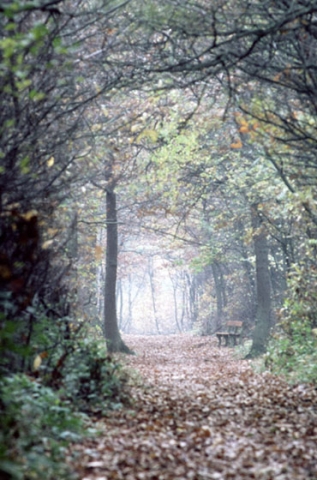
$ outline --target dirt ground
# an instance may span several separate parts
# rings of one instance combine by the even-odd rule
[[[136,352],[135,356],[126,357],[124,361],[133,373],[132,406],[112,412],[106,417],[97,422],[103,434],[75,447],[77,456],[75,468],[82,480],[209,480],[249,479],[272,480],[317,480],[317,390],[311,385],[289,385],[281,379],[268,373],[258,374],[254,373],[248,361],[235,359],[232,349],[218,347],[215,338],[185,335],[165,336],[140,336],[126,335],[123,340]]]

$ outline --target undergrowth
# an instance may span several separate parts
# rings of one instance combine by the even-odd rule
[[[294,265],[293,269],[288,278],[288,293],[284,303],[283,307],[279,313],[279,322],[272,335],[265,358],[265,364],[272,372],[284,376],[289,382],[308,382],[317,384],[317,270],[314,262],[306,262],[299,265]],[[307,258],[315,258],[315,243],[307,251]]]
[[[73,476],[65,460],[67,446],[72,442],[77,442],[89,433],[89,416],[99,416],[112,409],[120,408],[129,401],[127,382],[127,375],[117,360],[107,354],[105,345],[88,338],[82,329],[70,336],[65,335],[65,325],[62,321],[54,323],[45,339],[42,335],[48,322],[46,318],[39,317],[28,349],[14,349],[6,342],[8,326],[11,334],[13,323],[4,321],[0,330],[0,349],[4,355],[0,380],[0,421],[1,425],[0,442],[0,478],[4,480],[53,480],[72,479]],[[24,371],[9,370],[11,357],[19,365],[25,365]],[[13,336],[19,330],[13,330]]]
[[[43,479],[52,480],[72,477],[64,460],[66,446],[72,441],[78,441],[83,433],[83,423],[79,415],[74,412],[70,404],[62,401],[57,393],[50,388],[46,387],[23,374],[16,374],[1,380],[0,385],[0,412],[1,418],[0,451],[0,479],[16,479],[20,480]]]
[[[297,322],[293,322],[291,326],[292,334],[286,334],[284,330],[280,329],[273,335],[269,343],[268,350],[264,357],[266,366],[272,373],[282,375],[289,381],[293,383],[302,382],[317,383],[317,338],[309,325]]]
[[[272,335],[268,343],[267,352],[263,355],[250,361],[253,369],[256,373],[262,373],[269,370],[273,374],[282,376],[291,383],[317,383],[317,339],[316,332],[312,331],[309,326],[296,322],[292,324],[292,335],[286,335],[285,331],[279,326]],[[246,341],[243,345],[238,345],[234,350],[234,356],[239,359],[244,359],[250,350],[252,341]]]

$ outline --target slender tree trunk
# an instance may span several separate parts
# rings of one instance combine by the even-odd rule
[[[127,332],[129,332],[132,324],[133,312],[133,308],[132,289],[132,282],[131,275],[129,275],[128,278],[128,309],[127,320],[125,328]]]
[[[250,358],[263,354],[266,350],[266,345],[269,335],[271,323],[271,291],[270,284],[269,263],[267,239],[266,233],[263,229],[257,210],[257,206],[256,205],[252,207],[252,225],[254,232],[254,246],[256,262],[256,278],[257,300],[256,321],[255,328],[253,332],[252,345],[251,350],[247,357]]]
[[[160,329],[157,311],[156,304],[156,297],[155,286],[154,277],[153,260],[150,256],[149,258],[148,264],[148,268],[150,283],[151,295],[153,311],[155,323],[158,335],[159,333],[160,335]]]
[[[245,298],[244,311],[250,312],[247,318],[253,319],[256,313],[256,285],[253,268],[251,263],[249,259],[249,252],[247,247],[243,239],[245,235],[245,228],[243,225],[242,221],[238,221],[237,226],[239,233],[239,240],[241,256],[243,261],[241,263],[245,273],[244,276],[245,281],[244,281],[246,296],[245,294]]]
[[[184,320],[186,315],[187,303],[188,305],[187,296],[186,281],[184,277],[184,274],[182,274],[181,281],[181,289],[182,295],[181,310],[180,321],[181,331],[184,331]]]
[[[117,274],[118,252],[118,237],[117,220],[116,199],[116,195],[112,189],[108,189],[106,194],[107,224],[107,237],[106,260],[105,298],[104,321],[104,329],[108,352],[112,353],[114,352],[133,353],[125,344],[121,338],[118,326],[116,306],[116,288]]]
[[[211,266],[213,276],[214,280],[216,295],[216,303],[217,307],[216,314],[216,330],[219,330],[221,326],[222,322],[223,312],[223,284],[222,286],[221,278],[219,278],[219,270],[217,267],[215,263],[214,262]]]
[[[73,214],[70,227],[69,239],[67,247],[68,247],[68,256],[73,259],[78,258],[78,213],[76,209]]]
[[[177,277],[175,281],[173,281],[172,273],[169,273],[170,278],[173,290],[173,294],[174,310],[174,317],[176,325],[178,332],[182,333],[182,330],[179,323],[178,317],[178,313],[177,294]]]
[[[226,284],[224,276],[223,270],[220,264],[218,264],[219,273],[220,285],[221,285],[222,299],[223,307],[225,307],[228,305],[228,301],[226,288]]]
[[[187,274],[186,275],[188,287],[188,291],[189,295],[188,294],[189,310],[189,327],[192,328],[198,319],[198,286],[197,275],[194,276]]]

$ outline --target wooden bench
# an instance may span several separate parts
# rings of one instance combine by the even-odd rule
[[[217,338],[218,336],[219,345],[217,346],[221,347],[222,343],[222,339],[226,340],[225,341],[225,345],[223,346],[228,346],[233,343],[234,346],[238,345],[237,344],[237,339],[241,338],[242,329],[243,323],[242,321],[228,321],[226,324],[227,330],[225,331],[221,331],[216,333]]]

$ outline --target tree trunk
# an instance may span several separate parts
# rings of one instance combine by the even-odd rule
[[[253,358],[266,352],[266,344],[269,336],[271,315],[271,296],[268,249],[266,233],[261,225],[261,220],[258,214],[257,207],[256,205],[252,207],[252,225],[254,232],[254,245],[256,264],[256,278],[257,300],[256,321],[255,328],[253,332],[251,352],[247,356],[247,358]]]
[[[172,286],[173,292],[174,311],[174,317],[176,326],[179,333],[183,332],[182,331],[182,330],[179,323],[178,317],[178,313],[177,294],[177,276],[175,281],[174,279],[173,281],[173,277],[171,273],[169,273],[170,278]]]
[[[128,277],[128,315],[126,324],[125,329],[128,333],[130,330],[132,325],[133,315],[133,307],[132,288],[133,288],[132,283],[132,279],[130,274]]]
[[[223,312],[223,284],[221,280],[217,266],[214,262],[211,266],[212,273],[214,280],[215,289],[216,295],[216,304],[217,308],[216,313],[216,330],[219,330],[221,328]]]
[[[125,344],[121,338],[118,326],[116,306],[116,288],[117,274],[118,252],[118,235],[117,220],[116,199],[116,195],[112,189],[108,189],[106,194],[107,224],[107,237],[106,260],[105,298],[104,321],[104,329],[107,347],[108,351],[111,353],[118,352],[129,353],[133,353]]]
[[[245,236],[245,228],[243,225],[242,221],[238,221],[237,226],[239,233],[239,243],[241,254],[242,260],[242,266],[244,270],[245,274],[244,276],[245,280],[245,289],[247,294],[245,304],[245,311],[250,311],[250,317],[253,319],[256,312],[256,286],[253,269],[252,265],[249,259],[249,252],[245,243],[243,239]]]
[[[198,286],[197,275],[191,275],[187,274],[186,276],[188,284],[188,288],[189,296],[188,294],[189,308],[189,328],[193,328],[198,319]]]
[[[148,263],[148,270],[150,282],[151,296],[152,302],[153,312],[156,328],[158,334],[161,334],[160,329],[158,317],[156,305],[156,296],[155,287],[154,276],[153,259],[149,256]]]

